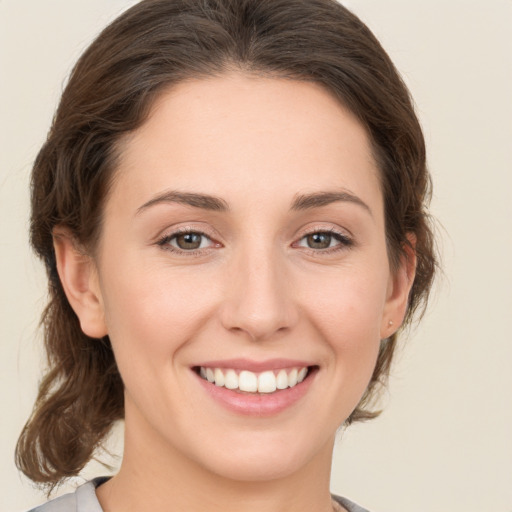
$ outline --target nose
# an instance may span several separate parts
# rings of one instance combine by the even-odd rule
[[[296,325],[299,319],[299,313],[297,305],[294,301],[293,284],[286,269],[286,263],[270,248],[258,250],[247,251],[237,257],[231,262],[221,312],[221,319],[223,326],[231,332],[244,334],[253,341],[266,340],[290,330]]]

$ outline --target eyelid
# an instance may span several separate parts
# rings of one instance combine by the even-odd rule
[[[204,254],[214,248],[222,247],[222,244],[214,239],[212,234],[208,232],[209,230],[202,228],[195,228],[194,226],[186,225],[188,226],[178,227],[166,230],[163,234],[158,237],[156,241],[156,245],[161,247],[162,249],[181,256],[191,256]],[[212,243],[209,247],[187,250],[172,246],[169,242],[180,235],[188,233],[192,233],[200,235],[208,239]]]
[[[210,229],[201,228],[190,225],[168,228],[164,233],[157,238],[154,244],[164,249],[176,254],[186,256],[203,255],[215,248],[223,247],[222,243],[217,241],[214,234],[212,234]],[[347,250],[355,245],[354,237],[346,229],[338,228],[332,226],[320,226],[316,225],[305,229],[295,241],[290,245],[295,248],[300,248],[315,255],[325,255],[339,251]],[[169,242],[176,237],[187,233],[194,233],[202,236],[208,239],[212,243],[207,247],[187,250],[172,246]],[[325,233],[335,238],[339,243],[334,246],[323,249],[317,249],[298,245],[303,239],[315,233]]]
[[[336,228],[332,226],[315,226],[307,229],[301,233],[301,234],[291,246],[296,247],[315,255],[326,255],[340,251],[347,250],[351,248],[355,245],[355,241],[353,235],[348,233],[348,230],[344,230],[340,228]],[[306,237],[317,233],[326,233],[338,240],[340,242],[333,247],[329,247],[324,249],[316,249],[297,245]]]
[[[307,227],[300,230],[300,238],[316,233],[327,233],[337,235],[345,239],[353,240],[354,238],[353,234],[347,229],[332,224],[324,225],[326,224],[318,223],[320,224],[311,225]]]

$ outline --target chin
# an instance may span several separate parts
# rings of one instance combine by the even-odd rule
[[[271,458],[258,455],[247,457],[239,456],[230,460],[217,461],[217,464],[210,466],[209,470],[222,477],[233,481],[246,482],[261,482],[284,479],[291,476],[299,471],[305,464],[299,457],[293,458],[288,453],[286,457],[282,457],[276,460],[276,457]]]
[[[284,479],[299,472],[310,464],[315,459],[319,457],[330,459],[334,440],[330,441],[324,446],[317,446],[309,440],[309,443],[304,443],[305,439],[300,439],[296,435],[287,435],[285,439],[275,434],[267,435],[248,433],[247,436],[253,436],[252,442],[238,438],[238,443],[234,440],[227,448],[223,448],[219,445],[215,448],[207,451],[211,456],[205,464],[206,469],[226,479],[242,482],[259,482]]]

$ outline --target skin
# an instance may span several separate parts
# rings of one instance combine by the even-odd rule
[[[125,453],[119,474],[96,490],[104,511],[167,511],[171,502],[175,511],[332,511],[329,490],[330,467],[335,433],[359,402],[374,369],[380,340],[390,335],[401,324],[414,271],[410,260],[392,273],[386,251],[383,200],[367,134],[355,117],[318,84],[234,74],[181,83],[159,97],[147,122],[122,142],[120,163],[105,210],[101,240],[92,258],[79,253],[64,229],[56,230],[55,243],[59,272],[68,297],[86,333],[97,338],[109,334],[125,387]],[[262,417],[237,414],[216,403],[204,390],[191,367],[205,361],[239,358],[261,361],[273,358],[303,359],[319,367],[304,397],[278,414]],[[217,211],[156,199],[170,190],[220,197],[230,210]],[[325,191],[350,194],[342,200],[307,209],[290,209],[297,196]],[[177,248],[177,239],[159,242],[180,228],[206,234],[195,253]],[[336,232],[342,236],[342,243],[332,236],[329,249],[311,248],[307,234]]]

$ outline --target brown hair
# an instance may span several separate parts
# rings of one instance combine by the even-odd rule
[[[431,185],[426,167],[424,139],[408,91],[385,51],[363,22],[334,0],[145,0],[132,7],[105,29],[79,59],[67,84],[47,139],[35,161],[32,178],[31,243],[44,262],[49,276],[49,302],[42,318],[49,367],[41,383],[33,414],[22,431],[16,450],[17,466],[31,479],[51,488],[67,477],[77,474],[88,462],[116,420],[124,417],[123,386],[108,338],[93,340],[82,333],[78,320],[67,300],[57,273],[51,230],[58,225],[67,227],[80,245],[92,251],[101,232],[102,210],[116,166],[116,147],[122,136],[142,125],[161,90],[186,79],[219,74],[234,69],[271,76],[312,81],[324,86],[357,116],[368,132],[380,170],[385,206],[386,231],[390,263],[395,266],[409,244],[407,234],[415,234],[417,263],[405,324],[410,323],[413,313],[427,299],[436,266],[432,235],[426,210]],[[376,417],[377,413],[366,409],[386,380],[397,336],[382,341],[377,364],[368,389],[348,422]]]

